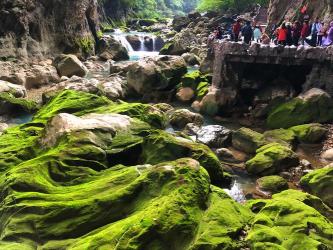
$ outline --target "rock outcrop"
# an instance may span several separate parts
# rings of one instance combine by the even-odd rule
[[[97,7],[98,5],[97,0],[66,0],[62,1],[54,0],[47,1],[29,0],[5,0],[0,2],[0,45],[0,53],[2,58],[15,57],[39,57],[67,52],[92,53],[94,50],[94,45],[97,38],[98,22]]]
[[[317,17],[328,22],[332,21],[333,13],[333,2],[330,0],[310,0],[312,1],[304,0],[293,1],[283,0],[271,0],[269,5],[268,16],[269,27],[275,24],[279,24],[284,20],[295,21],[298,17],[299,19],[300,11],[304,6],[307,6],[307,13],[313,21]]]

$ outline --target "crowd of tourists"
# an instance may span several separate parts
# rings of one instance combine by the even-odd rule
[[[210,40],[219,39],[224,39],[226,38],[236,42],[243,40],[244,43],[249,44],[254,41],[255,42],[269,45],[269,44],[273,43],[277,45],[287,46],[297,46],[302,45],[315,46],[328,46],[333,45],[333,22],[328,24],[318,19],[310,23],[309,19],[305,19],[302,23],[299,20],[292,23],[288,21],[284,22],[279,26],[274,26],[269,32],[265,28],[255,24],[255,25],[250,21],[236,20],[227,32],[220,27],[216,28],[210,37]]]

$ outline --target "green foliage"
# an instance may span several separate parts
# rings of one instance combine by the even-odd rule
[[[83,38],[76,39],[75,44],[79,47],[81,51],[87,54],[91,54],[94,51],[95,43],[94,39],[93,39],[89,37],[81,37]]]
[[[220,10],[233,9],[239,11],[245,10],[250,5],[258,3],[259,4],[264,5],[268,5],[269,1],[270,0],[201,0],[199,3],[198,8],[200,11],[204,11],[215,10],[213,11]]]

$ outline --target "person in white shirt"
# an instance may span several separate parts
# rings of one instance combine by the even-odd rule
[[[315,47],[317,46],[318,33],[319,33],[322,27],[322,25],[320,21],[319,22],[319,18],[316,18],[315,22],[311,25],[311,45]]]

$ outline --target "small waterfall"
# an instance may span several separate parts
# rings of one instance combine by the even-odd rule
[[[157,51],[156,46],[156,36],[152,36],[153,46],[153,51]]]
[[[120,29],[116,29],[113,35],[113,37],[121,43],[128,51],[129,52],[133,52],[134,50],[131,44],[129,43],[124,34]]]
[[[140,46],[139,51],[146,51],[146,48],[144,43],[145,41],[144,36],[139,35],[141,36],[139,36],[140,42]]]

